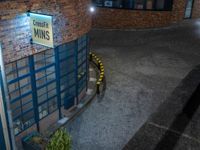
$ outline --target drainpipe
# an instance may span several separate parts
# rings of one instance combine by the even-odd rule
[[[13,124],[12,119],[11,113],[9,100],[7,88],[5,73],[5,68],[4,64],[3,55],[1,44],[0,45],[0,66],[2,78],[2,84],[0,88],[1,88],[0,93],[0,112],[2,117],[2,121],[4,132],[5,139],[7,150],[16,150],[15,140]],[[3,91],[5,92],[2,92]]]

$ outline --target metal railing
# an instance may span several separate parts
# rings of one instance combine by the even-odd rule
[[[96,91],[98,95],[101,93],[103,93],[105,91],[106,85],[105,73],[104,66],[100,58],[96,56],[93,52],[90,52],[89,54],[89,58],[90,62],[91,62],[98,68],[99,72],[99,73],[96,84]]]

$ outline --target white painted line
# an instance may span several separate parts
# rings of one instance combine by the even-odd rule
[[[96,82],[98,80],[96,78],[92,78],[92,77],[88,80],[91,82]]]
[[[76,107],[81,108],[83,107],[83,104],[79,103],[81,104],[77,104],[79,105]]]
[[[86,93],[88,95],[92,95],[93,89],[88,89]]]
[[[95,70],[93,68],[89,68],[90,73],[91,72]]]
[[[59,124],[63,124],[67,122],[69,119],[70,118],[65,117],[58,121]]]
[[[147,123],[158,128],[160,128],[174,133],[178,135],[180,135],[189,139],[196,141],[196,142],[200,143],[200,140],[196,138],[190,136],[186,134],[180,132],[173,129],[167,128],[169,127],[164,126],[151,122]]]

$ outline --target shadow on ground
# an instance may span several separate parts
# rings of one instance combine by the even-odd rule
[[[199,141],[200,136],[199,131],[200,121],[199,117],[200,111],[199,107],[200,103],[200,66],[197,66],[194,70],[189,73],[186,77],[174,91],[170,97],[166,100],[152,116],[133,137],[125,147],[124,150],[133,150],[131,149],[140,150],[146,150],[148,147],[148,150],[186,150],[190,149],[194,150],[198,150],[200,146],[200,139]]]

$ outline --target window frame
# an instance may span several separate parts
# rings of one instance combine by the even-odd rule
[[[171,1],[171,4],[169,8],[165,8],[166,6],[166,2],[167,0],[164,1],[164,8],[162,9],[156,9],[156,4],[158,0],[154,0],[152,7],[152,9],[148,9],[146,8],[147,4],[147,0],[143,0],[144,2],[143,1],[144,8],[142,9],[138,9],[134,7],[136,6],[134,6],[135,4],[133,4],[133,8],[121,7],[106,7],[104,4],[105,0],[102,0],[102,6],[96,4],[95,1],[96,0],[92,0],[92,5],[96,7],[102,8],[115,9],[126,10],[141,11],[172,11],[173,9],[174,0],[168,0]]]

